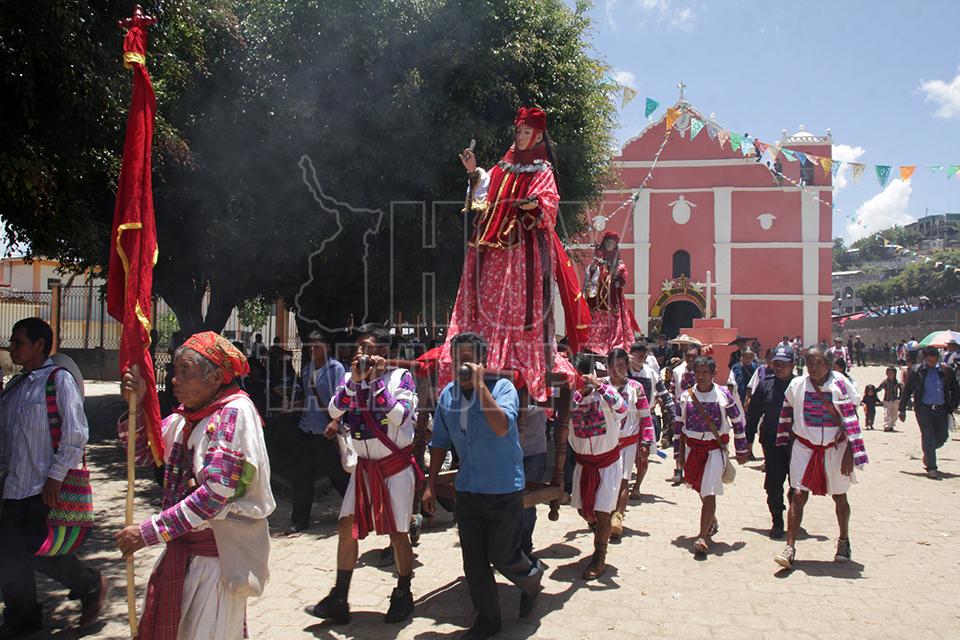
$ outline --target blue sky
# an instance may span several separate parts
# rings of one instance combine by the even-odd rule
[[[644,96],[670,105],[678,98],[677,82],[687,83],[686,99],[705,115],[714,112],[723,127],[776,142],[785,128],[791,134],[802,124],[815,135],[832,129],[836,157],[869,165],[857,184],[847,170],[838,175],[833,235],[853,239],[894,224],[902,224],[929,213],[960,212],[960,174],[947,181],[944,171],[930,173],[927,164],[960,165],[960,0],[873,1],[848,0],[788,2],[745,0],[596,0],[590,14],[595,25],[590,39],[596,54],[612,67],[619,80],[639,90],[640,96],[620,111],[620,144],[645,127]],[[890,182],[882,189],[873,171],[873,164],[893,165]],[[898,165],[919,165],[909,184],[898,180]],[[856,217],[861,224],[851,223],[847,216]]]

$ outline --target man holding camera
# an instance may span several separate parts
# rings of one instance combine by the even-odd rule
[[[456,480],[456,515],[465,575],[471,599],[479,615],[464,638],[487,638],[499,632],[502,624],[496,585],[491,565],[522,590],[519,617],[526,617],[531,611],[542,588],[543,564],[521,551],[524,488],[523,457],[517,425],[519,402],[517,391],[508,379],[485,380],[487,343],[479,335],[467,332],[451,338],[452,363],[458,377],[443,389],[437,402],[430,452],[429,480],[423,496],[424,511],[431,514],[435,511],[436,480],[447,452],[454,447],[461,463]]]
[[[386,370],[391,340],[389,329],[375,325],[365,325],[359,329],[356,355],[329,405],[330,416],[335,420],[341,417],[348,428],[358,460],[342,502],[338,524],[337,576],[335,585],[329,594],[314,607],[313,615],[341,624],[349,622],[348,590],[358,555],[358,540],[363,539],[372,531],[379,535],[388,535],[395,552],[398,583],[391,595],[385,623],[397,623],[406,620],[414,612],[411,588],[413,553],[408,533],[411,519],[413,499],[419,469],[412,456],[417,402],[414,381],[409,371],[399,368]],[[333,423],[327,428],[333,435],[338,427]]]

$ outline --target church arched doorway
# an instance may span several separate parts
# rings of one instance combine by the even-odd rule
[[[687,300],[677,300],[669,303],[664,309],[660,331],[669,339],[676,338],[679,334],[681,329],[692,327],[694,319],[703,318],[703,313],[697,305]]]

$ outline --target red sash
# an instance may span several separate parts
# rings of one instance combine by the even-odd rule
[[[812,453],[805,470],[801,481],[803,486],[806,487],[815,495],[821,496],[826,495],[827,487],[825,465],[825,452],[836,445],[836,441],[832,442],[828,445],[817,445],[798,435],[794,434],[796,439],[804,446],[810,449]]]
[[[720,443],[715,439],[702,440],[688,437],[684,437],[686,455],[684,462],[684,481],[697,491],[701,490],[705,466],[710,452],[720,448],[722,444],[727,445],[729,441],[729,434],[722,434]]]
[[[581,476],[579,485],[582,511],[585,518],[589,521],[595,520],[595,509],[596,497],[601,483],[600,470],[617,463],[621,449],[617,446],[607,452],[594,455],[575,453],[576,462],[581,465]]]
[[[194,556],[209,557],[218,557],[218,551],[212,529],[207,528],[199,531],[192,531],[167,543],[161,559],[149,579],[143,613],[140,621],[138,639],[143,640],[177,640],[181,616],[184,581],[190,558]]]
[[[640,435],[639,431],[638,433],[620,438],[619,442],[619,446],[621,450],[638,443],[640,439]]]
[[[402,471],[412,465],[413,444],[396,453],[392,453],[384,458],[377,460],[358,457],[357,466],[354,472],[355,484],[355,507],[353,531],[353,538],[363,540],[372,529],[379,535],[397,533],[396,524],[392,510],[386,479]],[[366,482],[368,474],[371,487],[368,493]]]

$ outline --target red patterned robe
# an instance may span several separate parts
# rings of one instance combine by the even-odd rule
[[[512,146],[500,162],[481,178],[474,195],[474,232],[467,249],[461,281],[440,363],[440,389],[451,379],[450,338],[463,331],[472,331],[484,337],[489,344],[487,368],[512,369],[520,373],[532,399],[545,400],[547,396],[546,376],[554,367],[573,375],[569,362],[556,356],[551,279],[560,244],[554,239],[559,197],[552,167],[540,147],[517,153]],[[521,210],[517,204],[531,196],[537,196],[539,207],[528,211]],[[567,260],[565,253],[558,259]]]
[[[587,278],[588,282],[584,289],[592,320],[587,341],[586,348],[596,353],[604,355],[614,348],[629,349],[634,340],[635,322],[624,297],[623,288],[627,280],[628,272],[624,263],[614,255],[607,257],[600,255],[604,251],[598,248],[598,254],[588,269]],[[595,268],[596,284],[590,285],[591,272]],[[616,259],[616,269],[611,267]]]

